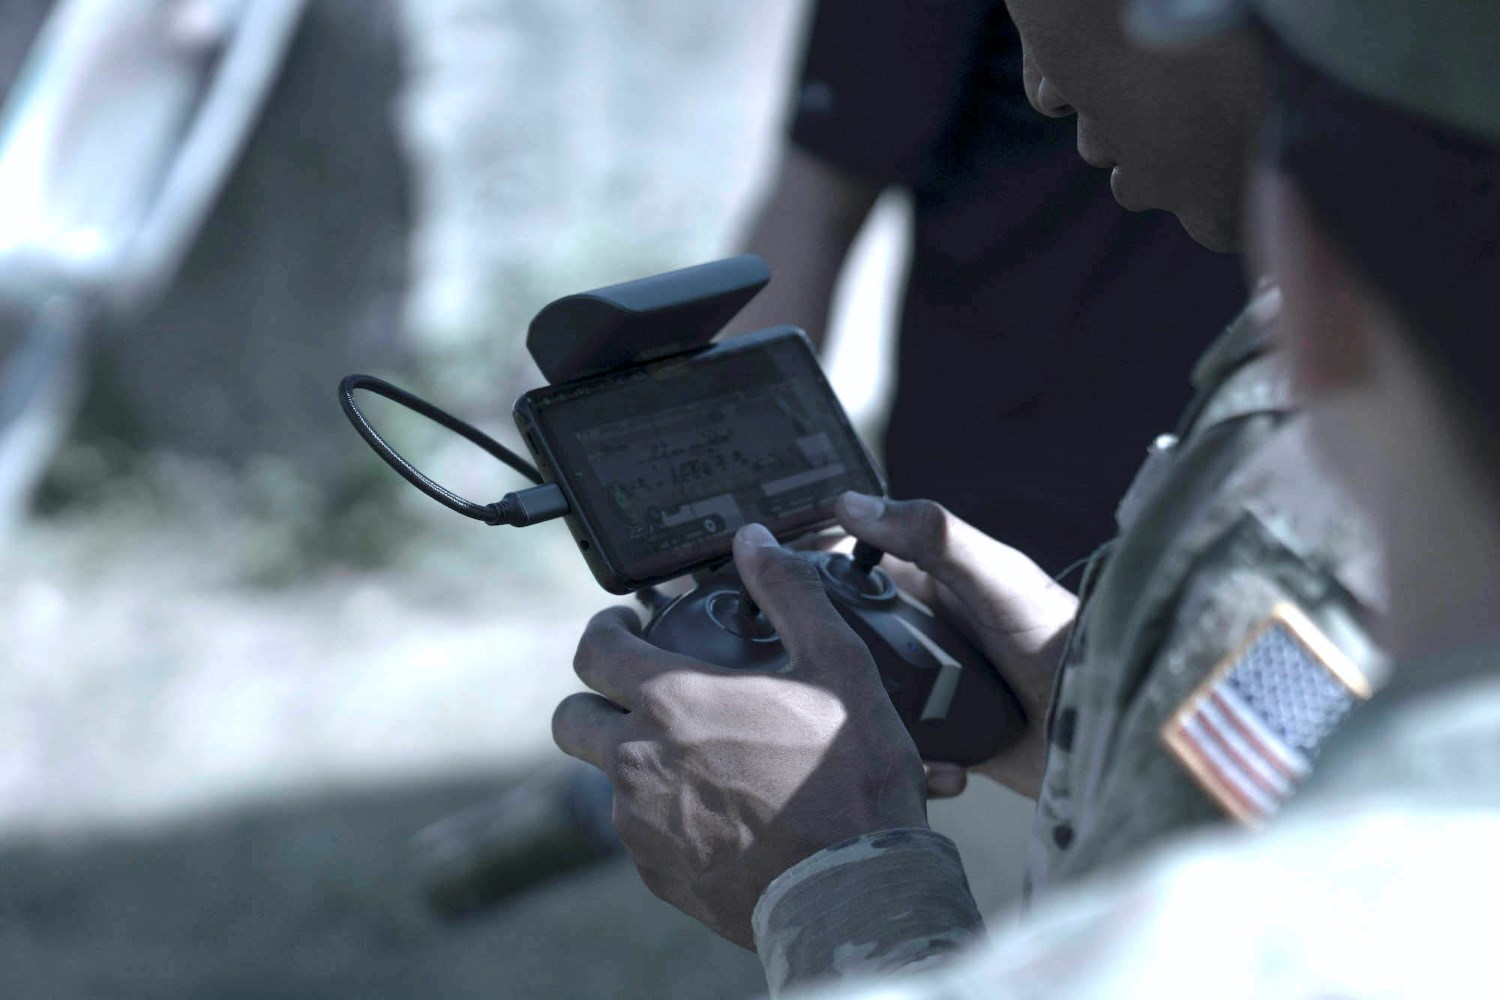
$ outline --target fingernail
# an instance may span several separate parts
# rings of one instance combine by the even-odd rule
[[[757,523],[751,523],[740,528],[738,532],[738,540],[745,545],[756,547],[774,547],[778,544],[775,538],[767,528]]]
[[[852,491],[847,491],[841,497],[842,505],[845,512],[850,518],[860,521],[867,521],[879,518],[883,512],[885,504],[882,499]]]

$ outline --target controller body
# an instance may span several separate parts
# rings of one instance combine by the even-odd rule
[[[797,555],[816,565],[830,601],[871,652],[886,690],[924,759],[970,766],[988,759],[1018,739],[1027,722],[1014,695],[980,651],[924,605],[898,589],[885,571],[860,566],[846,554],[802,551]],[[789,656],[767,619],[745,600],[740,579],[730,567],[700,579],[697,588],[662,605],[647,624],[642,636],[654,645],[726,668],[776,672],[789,668]]]

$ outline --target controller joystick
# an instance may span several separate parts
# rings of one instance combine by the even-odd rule
[[[742,586],[738,592],[719,591],[711,595],[705,605],[708,616],[714,624],[739,639],[758,643],[779,641],[773,626]]]
[[[891,578],[880,569],[872,567],[862,567],[858,558],[836,553],[819,562],[819,567],[826,587],[831,593],[836,591],[849,599],[874,604],[887,604],[896,599],[897,590]]]
[[[862,541],[857,541],[854,547],[852,555],[852,563],[857,572],[868,575],[877,567],[884,557],[884,553],[869,543]]]
[[[987,759],[1020,737],[1026,721],[1016,699],[988,661],[963,636],[919,602],[899,590],[888,574],[878,568],[880,551],[864,545],[851,555],[806,551],[797,554],[817,566],[831,602],[871,652],[884,685],[924,759],[970,766]],[[653,645],[727,668],[779,672],[790,670],[790,659],[768,619],[755,606],[731,567],[700,579],[697,588],[664,604],[646,602],[654,613],[642,634]]]

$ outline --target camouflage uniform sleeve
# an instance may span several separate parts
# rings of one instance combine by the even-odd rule
[[[871,982],[841,982],[797,996],[805,1000],[1089,1000],[1102,997],[1375,997],[1476,995],[1475,983],[1494,983],[1492,901],[1500,895],[1500,867],[1491,862],[1500,824],[1500,645],[1441,656],[1400,669],[1394,682],[1328,745],[1330,760],[1281,821],[1262,832],[1206,831],[1122,871],[1069,884],[1029,911],[1019,925],[918,976]]]
[[[755,909],[752,922],[757,947],[772,995],[819,978],[856,975],[868,976],[919,969],[940,961],[982,930],[982,920],[970,892],[956,846],[948,839],[928,829],[908,828],[871,833],[828,847],[788,870],[770,884]]]

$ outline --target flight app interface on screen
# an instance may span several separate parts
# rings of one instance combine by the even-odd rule
[[[665,363],[548,400],[544,409],[562,469],[602,543],[610,549],[618,569],[640,580],[723,553],[731,534],[744,523],[759,522],[778,533],[826,519],[837,496],[847,488],[876,493],[882,488],[801,337],[778,337],[757,346],[692,361]]]

